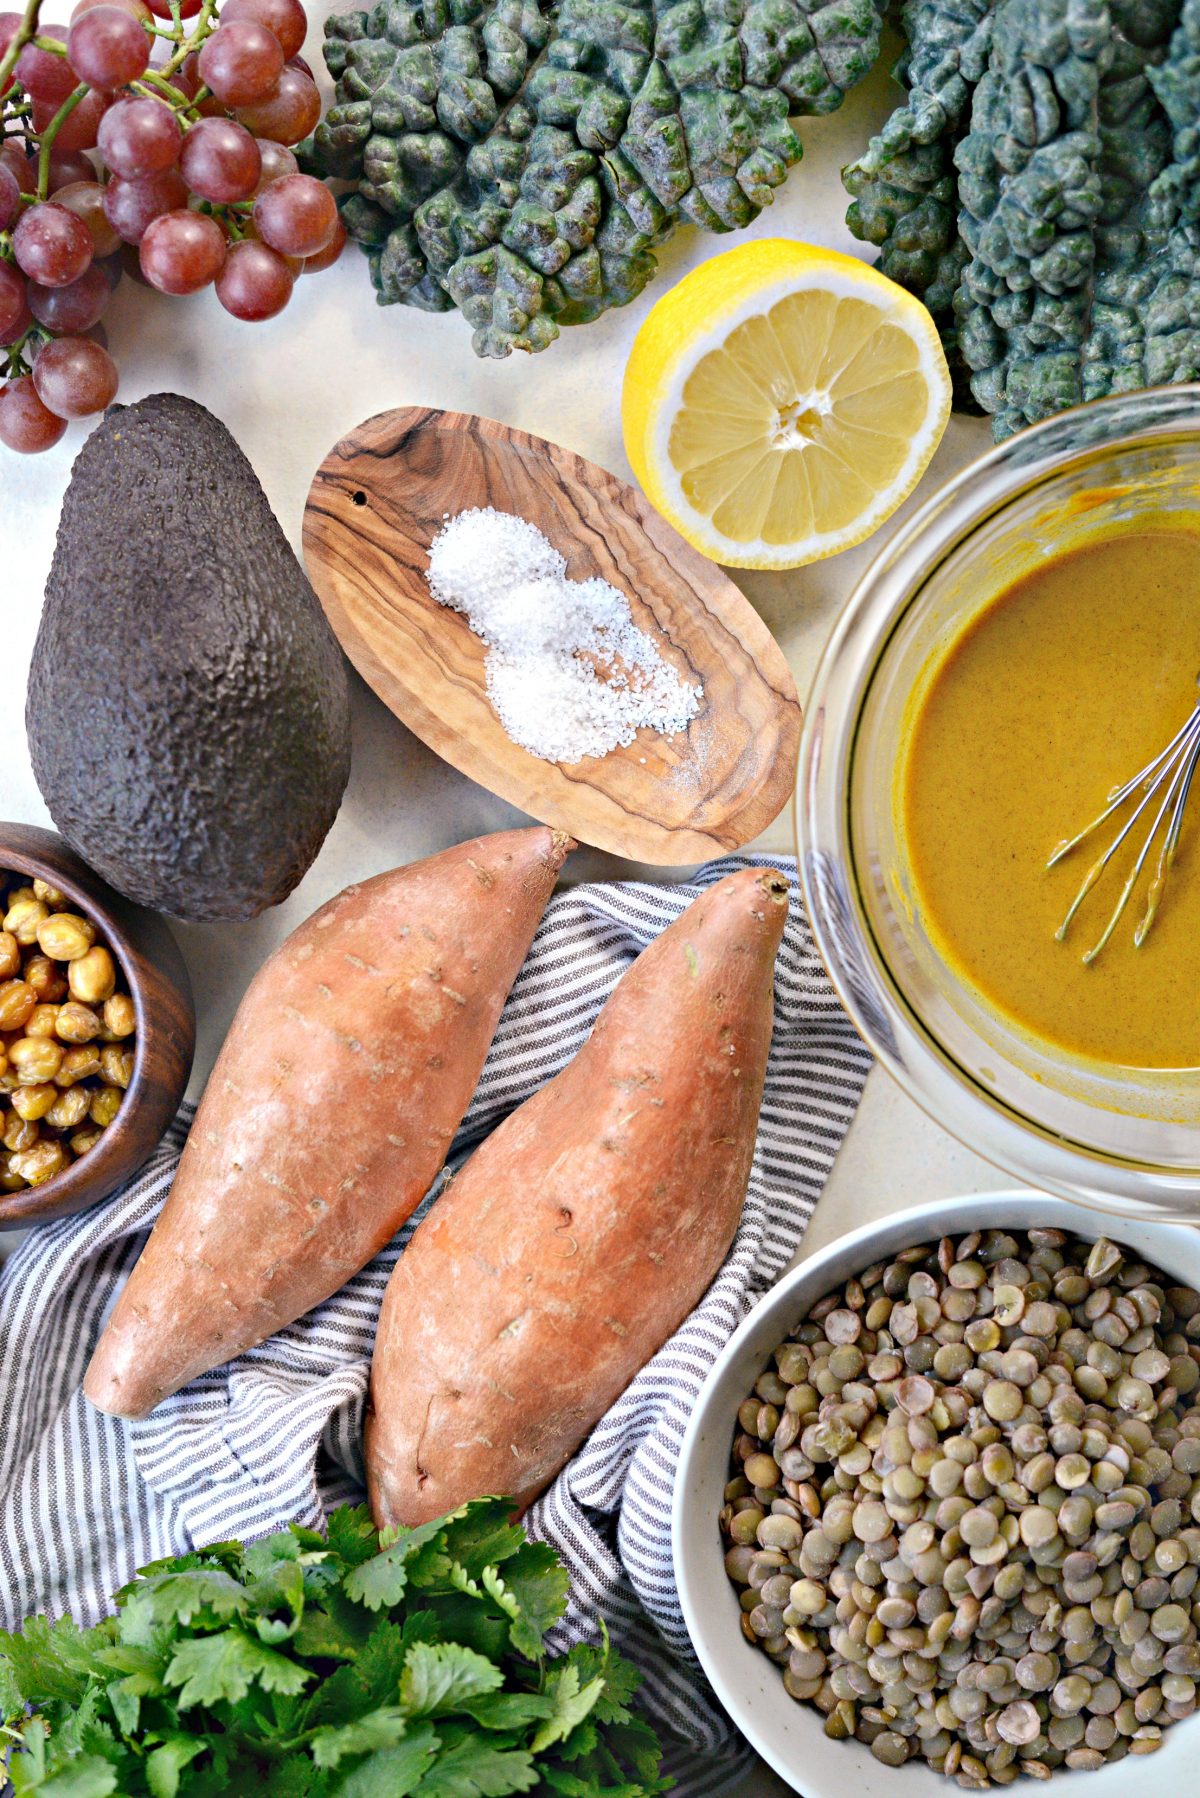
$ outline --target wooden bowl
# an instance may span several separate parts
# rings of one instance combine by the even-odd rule
[[[30,826],[0,822],[0,870],[43,879],[63,891],[96,926],[109,943],[136,1008],[135,1069],[120,1110],[95,1147],[53,1179],[0,1197],[0,1226],[29,1223],[78,1212],[109,1195],[144,1165],[179,1107],[189,1077],[195,1045],[194,1004],[186,965],[164,919],[123,899],[91,870],[56,833]]]
[[[793,790],[802,712],[788,665],[764,623],[726,574],[691,548],[651,507],[640,491],[589,461],[548,441],[475,415],[403,408],[368,420],[336,445],[314,478],[304,517],[304,553],[312,584],[350,661],[401,721],[452,766],[532,816],[598,848],[638,861],[669,865],[694,863],[738,849],[773,821]],[[571,580],[601,577],[627,596],[634,623],[651,635],[675,672],[705,689],[700,712],[677,737],[641,730],[633,743],[572,764],[547,762],[509,738],[486,692],[486,648],[462,613],[437,603],[426,584],[430,545],[448,513],[487,506],[526,518],[565,556]]]

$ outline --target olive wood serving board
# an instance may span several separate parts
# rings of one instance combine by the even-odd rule
[[[779,647],[738,588],[661,519],[637,490],[596,465],[550,442],[478,416],[402,408],[369,419],[338,443],[317,472],[307,501],[303,538],[308,575],[350,661],[390,709],[435,752],[478,783],[540,820],[600,849],[658,864],[692,863],[746,844],[777,815],[793,790],[801,716],[794,683]],[[685,732],[668,738],[643,729],[632,745],[566,765],[533,756],[508,738],[491,705],[485,687],[485,647],[462,614],[436,603],[426,585],[429,546],[447,515],[484,505],[524,516],[565,555],[570,578],[603,577],[629,597],[634,622],[655,636],[661,652],[684,678],[704,685],[700,711]]]

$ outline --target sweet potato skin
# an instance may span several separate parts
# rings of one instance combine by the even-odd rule
[[[772,971],[787,912],[787,883],[775,872],[750,869],[718,882],[643,952],[608,999],[590,1038],[569,1066],[506,1119],[486,1140],[419,1226],[388,1283],[377,1335],[365,1438],[371,1508],[378,1524],[416,1525],[478,1494],[509,1493],[524,1507],[549,1483],[595,1423],[699,1300],[721,1265],[735,1232],[749,1177],[772,1027]]]
[[[440,1169],[476,1086],[501,1013],[571,842],[540,827],[486,836],[346,889],[300,926],[262,967],[246,993],[203,1096],[171,1193],[95,1351],[83,1387],[93,1405],[116,1416],[140,1417],[190,1380],[260,1342],[331,1295],[385,1244],[416,1207]]]

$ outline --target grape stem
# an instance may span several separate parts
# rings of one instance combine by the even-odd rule
[[[0,94],[5,89],[22,50],[34,39],[39,19],[41,0],[26,0],[25,10],[20,24],[6,51],[0,58]]]
[[[38,164],[37,198],[40,203],[47,199],[49,191],[50,161],[54,143],[63,124],[88,92],[88,86],[81,84],[67,98],[41,134]]]

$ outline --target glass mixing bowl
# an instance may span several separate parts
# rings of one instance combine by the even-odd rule
[[[1081,1061],[1030,1036],[986,1006],[937,952],[923,924],[895,814],[894,789],[906,718],[945,648],[983,604],[1045,558],[1102,533],[1116,520],[1200,510],[1200,385],[1132,392],[1076,409],[1024,431],[970,466],[927,501],[872,564],[842,615],[819,667],[807,712],[796,797],[801,877],[818,946],[849,1013],[879,1059],[925,1111],[980,1154],[1037,1186],[1114,1211],[1178,1221],[1200,1222],[1200,1070],[1120,1069]],[[1199,790],[1192,795],[1185,830],[1200,831]],[[1200,869],[1182,868],[1174,878],[1200,878]],[[1069,694],[1070,669],[1062,669],[1063,695]]]

